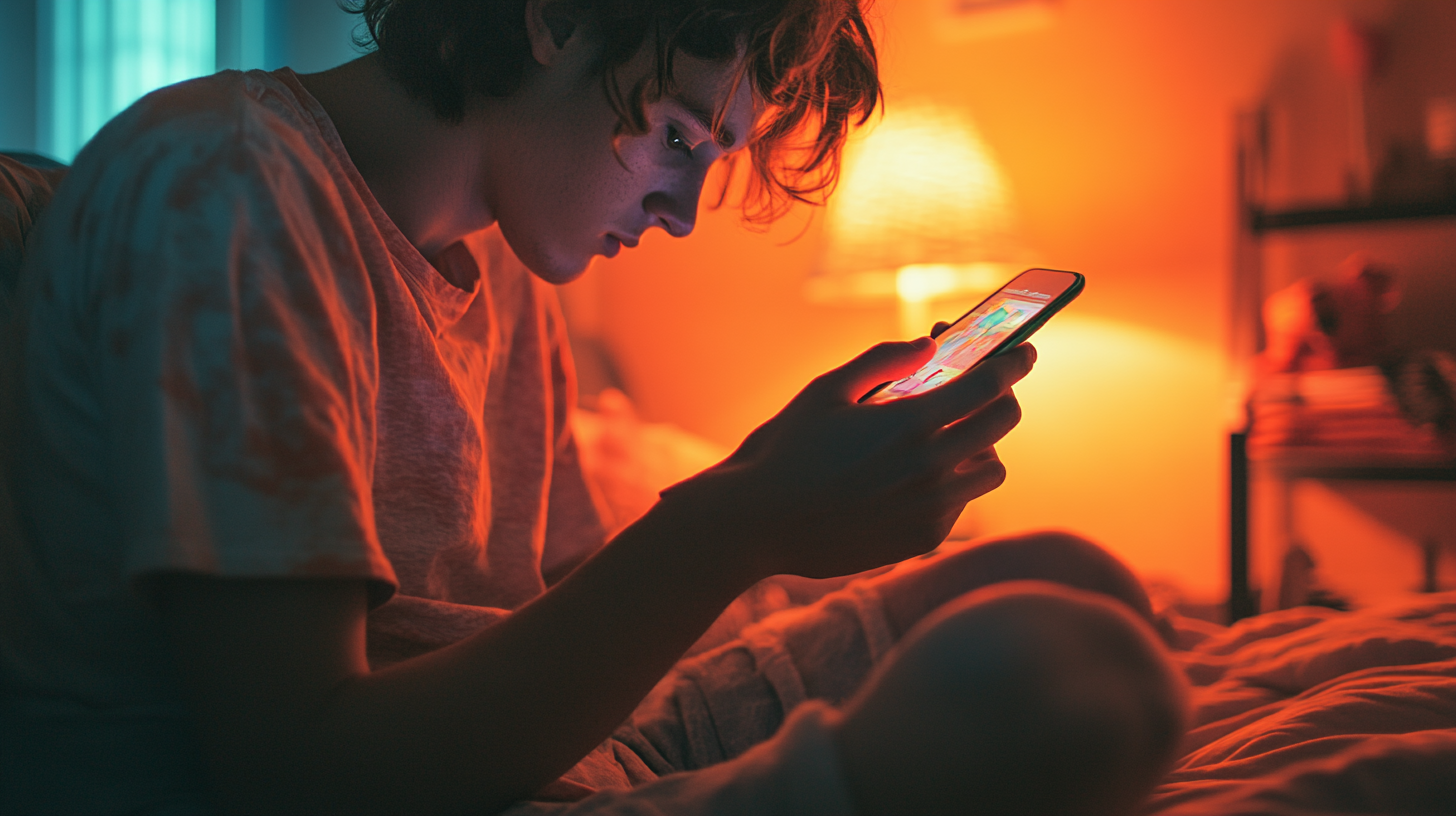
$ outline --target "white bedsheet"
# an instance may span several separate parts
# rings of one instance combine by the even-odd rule
[[[1180,760],[1150,802],[1146,812],[1166,816],[1265,814],[1272,816],[1310,816],[1335,813],[1456,814],[1456,593],[1441,593],[1397,605],[1348,613],[1316,608],[1300,608],[1262,615],[1226,629],[1178,625],[1186,650],[1177,653],[1194,688],[1195,718]]]

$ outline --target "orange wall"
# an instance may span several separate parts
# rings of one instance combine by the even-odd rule
[[[1055,24],[1041,30],[955,44],[936,38],[931,2],[905,0],[877,6],[889,105],[915,97],[966,108],[1002,161],[1030,244],[1042,265],[1084,271],[1088,293],[1039,335],[1039,369],[1019,390],[1026,419],[999,448],[1011,474],[1005,487],[973,504],[959,529],[964,533],[993,533],[1049,525],[1071,528],[1101,540],[1145,574],[1169,576],[1205,599],[1225,593],[1224,341],[1232,233],[1231,138],[1234,109],[1257,100],[1275,59],[1291,41],[1323,38],[1331,20],[1346,7],[1359,16],[1380,16],[1391,3],[1302,0],[1066,0]],[[897,332],[895,308],[809,305],[801,292],[818,250],[817,222],[795,243],[802,219],[760,235],[743,230],[732,212],[703,212],[695,235],[679,241],[654,232],[638,249],[599,266],[565,291],[568,307],[616,353],[642,414],[731,444],[789,399],[810,377]],[[944,304],[948,316],[964,305]]]

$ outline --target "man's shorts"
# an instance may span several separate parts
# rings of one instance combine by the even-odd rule
[[[743,629],[738,639],[681,662],[653,690],[624,725],[560,779],[540,792],[538,800],[519,804],[507,812],[512,816],[584,816],[588,814],[767,814],[852,813],[854,809],[841,774],[830,733],[839,716],[836,707],[851,696],[895,642],[872,581],[857,581],[809,605],[777,612]],[[806,691],[806,676],[817,695],[812,701]]]

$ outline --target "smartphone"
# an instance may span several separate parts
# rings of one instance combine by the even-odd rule
[[[1056,313],[1078,296],[1084,288],[1085,278],[1079,273],[1045,269],[1030,269],[1021,273],[962,316],[936,338],[938,347],[932,359],[910,376],[880,385],[860,399],[860,403],[881,403],[928,391],[954,378],[989,357],[1010,349],[1024,341]]]

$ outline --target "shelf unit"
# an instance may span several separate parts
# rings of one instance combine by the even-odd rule
[[[1375,203],[1357,206],[1266,209],[1249,202],[1248,188],[1250,148],[1240,143],[1236,159],[1238,223],[1234,260],[1233,320],[1230,351],[1235,360],[1250,361],[1263,345],[1260,314],[1263,298],[1263,239],[1271,234],[1439,219],[1456,219],[1456,195],[1422,201]],[[1289,484],[1298,479],[1366,481],[1456,482],[1456,461],[1378,459],[1368,456],[1342,457],[1337,449],[1320,450],[1317,454],[1286,454],[1259,460],[1251,459],[1248,444],[1252,418],[1246,410],[1244,423],[1230,432],[1228,444],[1229,504],[1229,580],[1228,618],[1232,622],[1259,612],[1250,579],[1250,485],[1255,472],[1281,480],[1287,504]],[[1435,554],[1429,550],[1426,559],[1426,587],[1434,586]]]

